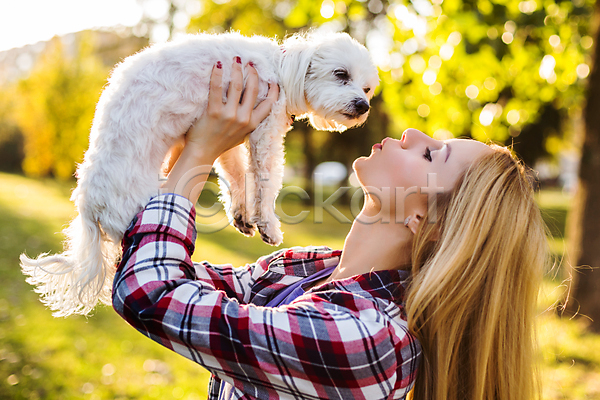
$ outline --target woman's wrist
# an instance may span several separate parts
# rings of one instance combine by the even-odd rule
[[[201,148],[198,148],[189,142],[184,148],[161,188],[161,193],[173,193],[181,195],[187,198],[195,204],[210,173],[213,164],[217,157],[211,152]]]
[[[184,148],[180,156],[185,156],[188,162],[198,165],[213,165],[217,158],[218,158],[219,154],[214,154],[216,149],[211,149],[211,146],[209,146],[191,141],[186,141]]]

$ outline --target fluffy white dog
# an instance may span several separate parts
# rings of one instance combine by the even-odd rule
[[[172,42],[152,46],[126,59],[114,69],[98,103],[90,137],[90,145],[77,172],[78,184],[71,197],[79,214],[66,229],[65,253],[57,255],[42,254],[36,260],[21,255],[22,269],[55,316],[65,316],[75,313],[86,314],[100,301],[110,305],[115,264],[120,256],[120,241],[133,216],[141,210],[151,197],[159,194],[161,165],[168,151],[203,113],[207,103],[211,71],[217,61],[222,61],[224,90],[228,85],[232,60],[239,55],[244,66],[252,61],[259,75],[259,101],[266,97],[269,83],[279,83],[279,98],[270,115],[251,133],[247,144],[238,146],[218,158],[218,170],[222,180],[228,183],[228,190],[221,190],[230,222],[244,234],[252,235],[256,226],[264,241],[277,246],[282,240],[279,221],[274,212],[274,202],[282,184],[284,158],[283,139],[290,126],[290,116],[306,117],[317,130],[341,131],[366,121],[372,94],[379,81],[377,71],[366,48],[344,33],[294,35],[281,43],[262,37],[245,37],[236,33],[217,34],[188,35]],[[246,173],[254,177],[246,188]]]

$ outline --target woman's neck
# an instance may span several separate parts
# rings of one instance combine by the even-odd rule
[[[413,233],[401,223],[397,223],[394,218],[390,218],[389,222],[378,221],[370,223],[360,222],[367,220],[379,211],[366,205],[354,221],[350,231],[346,238],[340,263],[331,276],[329,280],[341,279],[378,270],[400,269],[410,264],[412,240]]]

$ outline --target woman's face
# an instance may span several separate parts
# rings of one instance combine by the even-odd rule
[[[415,129],[407,129],[400,140],[387,138],[373,146],[370,156],[358,158],[353,164],[353,168],[359,181],[364,188],[370,187],[380,189],[389,188],[391,194],[403,189],[408,192],[410,188],[416,187],[422,198],[428,193],[449,191],[453,188],[459,176],[472,161],[492,150],[486,145],[478,141],[465,139],[453,139],[442,141],[434,139]]]

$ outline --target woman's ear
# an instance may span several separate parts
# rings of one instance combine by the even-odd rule
[[[417,213],[414,214],[409,216],[405,221],[405,226],[410,229],[415,236],[420,226],[422,223],[430,223],[424,219],[423,215]],[[434,241],[438,241],[440,234],[437,225],[434,229],[433,235],[430,238]]]
[[[422,217],[422,216],[416,213],[415,214],[408,216],[405,220],[405,221],[404,225],[409,229],[410,229],[413,234],[416,235],[418,229],[421,223]]]

